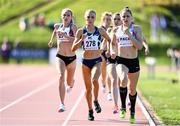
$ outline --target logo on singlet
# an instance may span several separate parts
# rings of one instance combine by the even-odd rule
[[[118,43],[120,41],[125,41],[130,40],[129,37],[121,37],[118,39]]]

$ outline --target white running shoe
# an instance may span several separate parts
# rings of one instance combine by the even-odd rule
[[[60,104],[58,110],[58,112],[64,112],[65,111],[65,107],[64,104]]]
[[[106,91],[106,86],[102,86],[102,91],[105,95]]]
[[[72,89],[74,85],[75,80],[74,79],[71,85],[67,84],[66,87],[66,91],[67,93],[71,92]]]
[[[112,97],[111,93],[108,93],[107,95],[107,99],[108,101],[112,101]]]
[[[66,91],[67,93],[71,92],[72,89],[73,88],[67,85],[66,87]]]

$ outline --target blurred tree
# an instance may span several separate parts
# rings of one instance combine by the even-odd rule
[[[145,5],[180,5],[180,0],[142,0],[142,3]]]

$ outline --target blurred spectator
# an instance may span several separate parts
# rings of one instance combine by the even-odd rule
[[[180,70],[180,49],[176,49],[175,51],[174,49],[174,53],[176,60],[176,70]]]
[[[19,23],[19,27],[21,31],[26,31],[29,27],[29,22],[28,18],[22,17],[21,16]]]
[[[167,56],[171,58],[171,70],[176,70],[180,69],[180,49],[176,48],[176,46],[172,46],[174,47],[168,49],[167,52]]]
[[[160,21],[161,32],[160,37],[161,42],[165,42],[169,40],[169,39],[166,34],[167,25],[167,21],[164,15],[161,15],[159,19]]]
[[[45,26],[45,17],[43,13],[39,14],[38,14],[33,17],[33,22],[32,20],[33,25],[38,26]]]
[[[39,14],[38,21],[39,26],[45,26],[45,18],[44,14],[40,13],[42,14]]]
[[[157,14],[153,14],[151,17],[151,22],[150,20],[151,28],[151,40],[154,41],[158,41],[158,36],[159,22],[159,18]]]
[[[54,30],[54,23],[55,25],[54,21],[51,20],[48,24],[48,28],[52,31]]]
[[[9,63],[10,56],[12,48],[10,43],[7,37],[6,36],[3,40],[3,42],[1,46],[1,53],[2,59],[4,63]]]
[[[36,26],[38,23],[37,22],[38,14],[37,14],[33,16],[32,19],[32,25]]]
[[[161,15],[160,18],[160,25],[162,29],[162,31],[166,31],[167,26],[167,22],[165,16]]]
[[[17,39],[15,43],[15,44],[14,48],[17,53],[19,54],[22,47],[20,41]],[[16,63],[19,64],[20,64],[22,60],[20,56],[16,56],[15,59],[16,57]]]

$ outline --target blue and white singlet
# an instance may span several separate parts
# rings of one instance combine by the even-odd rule
[[[98,28],[96,27],[95,26],[95,31],[92,33],[90,33],[88,32],[86,26],[83,30],[83,34],[88,36],[84,39],[84,40],[82,44],[84,50],[99,50],[100,48],[102,38]]]

